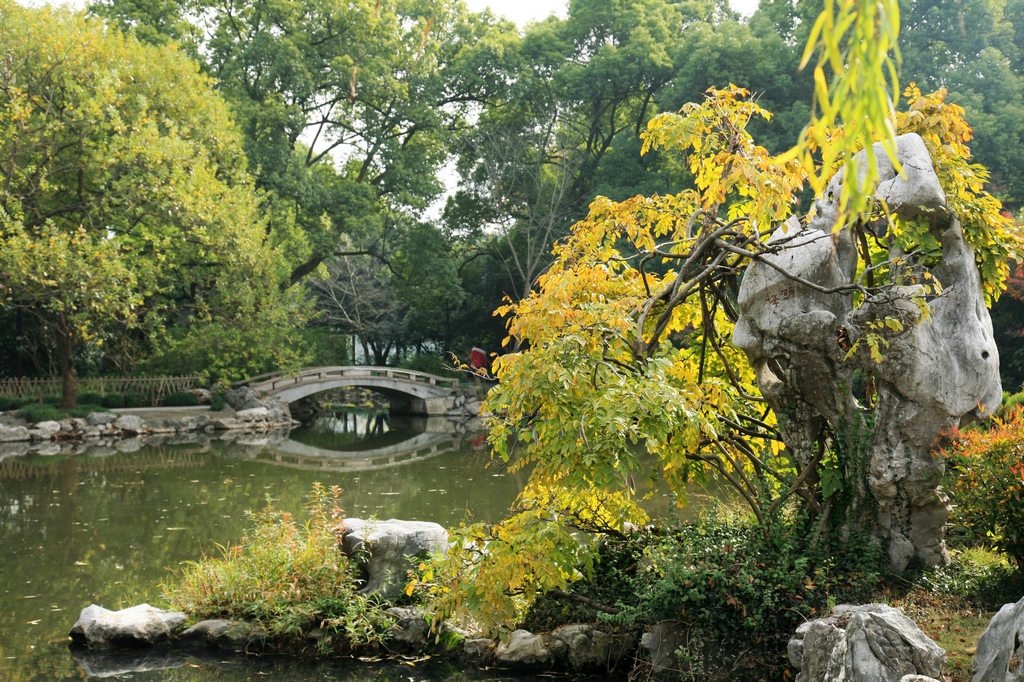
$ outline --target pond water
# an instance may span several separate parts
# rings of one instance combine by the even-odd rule
[[[451,433],[450,423],[367,414],[346,414],[275,436],[174,444],[154,441],[128,453],[105,447],[74,454],[7,456],[0,463],[0,680],[85,679],[89,677],[67,648],[67,634],[82,608],[92,603],[114,609],[144,602],[160,604],[160,586],[180,565],[238,540],[247,526],[246,511],[263,507],[269,497],[279,508],[299,512],[314,481],[343,488],[342,504],[349,516],[426,520],[452,526],[465,519],[471,510],[476,520],[501,519],[525,481],[525,473],[512,474],[491,462],[482,436]],[[124,680],[341,680],[498,679],[490,673],[466,672],[432,662],[367,664],[342,661],[303,662],[280,656],[249,656],[243,660],[183,661],[178,669],[130,673]],[[652,506],[668,510],[668,496],[658,495]]]

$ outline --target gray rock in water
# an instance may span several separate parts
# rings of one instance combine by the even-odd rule
[[[391,641],[404,645],[412,650],[421,651],[427,646],[430,632],[430,627],[425,617],[422,609],[411,607],[392,607],[385,612],[395,620],[391,630]]]
[[[112,424],[117,429],[123,432],[131,434],[137,434],[142,432],[146,429],[146,425],[143,419],[135,415],[121,415],[114,420]]]
[[[61,424],[56,421],[42,421],[34,425],[29,432],[30,436],[37,439],[48,440],[61,431]]]
[[[0,443],[28,441],[31,439],[29,429],[23,426],[14,426],[12,427],[0,426]]]
[[[256,625],[249,622],[218,619],[200,621],[177,636],[180,641],[187,644],[201,644],[209,647],[237,651],[244,651],[254,649],[262,649],[266,640],[266,633]]]
[[[497,645],[495,652],[495,662],[499,665],[515,667],[543,668],[555,666],[565,656],[567,648],[565,642],[554,638],[550,635],[538,635],[525,630],[517,630],[512,633],[507,642],[502,642]]]
[[[993,618],[987,628],[978,641],[972,669],[973,673],[972,682],[1024,682],[1024,615],[1024,598],[1016,603],[1004,605]]]
[[[464,661],[480,665],[488,665],[493,664],[496,645],[495,641],[487,638],[472,638],[465,641],[462,648],[461,657]]]
[[[183,652],[164,648],[123,651],[102,650],[81,648],[72,648],[72,656],[85,674],[92,678],[107,678],[124,676],[130,680],[132,673],[148,672],[181,668],[190,658]]]
[[[946,653],[920,630],[915,623],[897,609],[881,604],[869,604],[864,606],[841,605],[834,608],[830,616],[802,624],[789,644],[788,651],[791,664],[799,670],[795,682],[901,682],[906,676],[921,676],[940,679]]]
[[[445,551],[448,546],[448,535],[443,527],[435,523],[392,519],[376,521],[347,518],[342,529],[342,549],[346,555],[357,560],[366,575],[366,583],[360,591],[365,594],[378,593],[387,598],[394,598],[400,595],[407,581],[407,572],[416,565],[415,559],[431,554]]]
[[[35,454],[49,456],[59,455],[62,449],[59,443],[52,441],[45,441],[34,444],[31,449]]]
[[[71,629],[70,636],[75,643],[96,647],[117,646],[147,646],[167,640],[174,631],[185,622],[185,614],[178,612],[169,612],[158,609],[147,604],[143,604],[114,612],[94,604],[82,610],[78,620]]]
[[[130,453],[139,451],[143,446],[148,444],[145,439],[129,438],[127,439],[119,440],[114,443],[114,447],[118,452],[125,453]]]
[[[12,457],[22,456],[28,453],[31,446],[27,439],[20,441],[11,441],[7,442],[0,440],[0,460]]]
[[[564,644],[569,665],[577,671],[611,669],[625,656],[632,651],[635,640],[628,636],[613,636],[585,624],[570,624],[558,628],[551,633],[552,638]]]

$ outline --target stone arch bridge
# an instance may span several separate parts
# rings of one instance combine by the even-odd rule
[[[388,367],[366,366],[333,366],[302,369],[296,372],[280,372],[252,377],[239,385],[245,385],[262,394],[289,403],[323,391],[339,388],[366,388],[386,395],[389,399],[392,412],[403,414],[436,415],[445,414],[455,406],[455,399],[459,392],[459,381],[416,371]]]

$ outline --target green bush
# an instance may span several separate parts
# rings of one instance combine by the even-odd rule
[[[999,409],[996,414],[997,417],[1004,419],[1011,417],[1013,413],[1017,411],[1024,402],[1024,391],[1014,394],[1004,393],[1003,401]]]
[[[125,408],[125,396],[122,394],[102,394],[100,400],[100,404],[108,408],[114,409]]]
[[[921,572],[914,583],[932,594],[946,598],[960,598],[983,612],[997,610],[1004,604],[1018,600],[1022,592],[1022,576],[1004,556],[981,548],[952,550],[952,563]]]
[[[958,433],[949,452],[946,487],[955,503],[951,518],[953,542],[966,546],[985,546],[1004,553],[1014,560],[1019,568],[1024,568],[1024,411],[1017,409],[1005,420],[997,420],[987,428],[973,428]]]
[[[0,411],[16,410],[26,405],[33,404],[33,403],[38,404],[37,399],[31,398],[16,398],[0,397]]]
[[[102,405],[105,394],[96,392],[83,392],[78,394],[77,398],[78,402],[91,404]]]
[[[343,517],[337,504],[341,491],[336,487],[328,489],[318,483],[313,486],[308,507],[309,519],[305,524],[298,524],[291,514],[277,510],[270,502],[262,512],[250,513],[252,526],[238,545],[224,548],[220,558],[207,558],[188,564],[175,584],[164,585],[164,594],[171,607],[195,618],[234,618],[254,622],[265,629],[273,642],[302,642],[310,630],[319,627],[325,635],[318,643],[322,649],[351,647],[381,641],[389,630],[390,621],[378,604],[358,594],[352,567],[338,547],[335,529]]]
[[[211,411],[222,411],[225,406],[225,400],[223,396],[217,395],[212,398],[210,408]]]
[[[434,354],[417,354],[403,359],[399,364],[400,368],[432,374],[444,377],[453,377],[457,378],[463,376],[461,373],[452,369],[452,362],[446,362],[444,358]]]
[[[865,539],[851,538],[845,548],[814,539],[815,523],[777,520],[762,528],[740,520],[712,517],[676,527],[634,532],[622,539],[607,541],[600,551],[599,579],[569,584],[569,592],[608,607],[602,612],[572,598],[546,596],[536,601],[523,625],[527,629],[547,630],[567,622],[599,619],[639,632],[662,619],[678,622],[686,636],[680,651],[685,674],[695,679],[781,679],[784,663],[778,658],[798,624],[825,613],[837,602],[867,600],[879,579],[880,551]],[[751,664],[758,674],[747,676]]]
[[[165,406],[172,406],[176,407],[185,406],[195,406],[199,405],[199,401],[198,397],[191,393],[183,392],[177,392],[167,395],[163,402]]]

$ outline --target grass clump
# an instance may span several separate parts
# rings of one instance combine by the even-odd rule
[[[298,523],[291,514],[278,510],[269,502],[264,510],[250,513],[252,525],[238,545],[222,548],[222,555],[188,563],[175,584],[164,585],[164,596],[171,606],[197,619],[218,618],[245,620],[261,626],[272,642],[283,644],[303,643],[311,629],[320,628],[322,635],[317,645],[322,652],[375,644],[383,640],[391,622],[378,603],[356,593],[352,564],[339,550],[336,529],[344,516],[338,505],[340,489],[315,483],[308,504],[308,520],[303,524]]]
[[[46,403],[32,403],[21,407],[15,415],[31,423],[36,423],[44,421],[59,421],[70,417],[83,418],[94,412],[110,412],[106,408],[98,405],[80,404],[69,410],[60,408],[55,405]]]
[[[210,411],[221,411],[225,408],[226,402],[222,395],[217,395],[212,398],[210,406]]]

